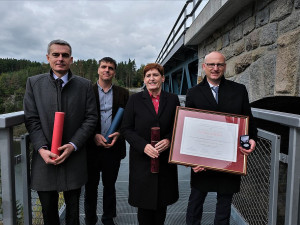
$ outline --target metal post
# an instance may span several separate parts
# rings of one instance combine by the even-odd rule
[[[271,225],[276,225],[277,217],[277,209],[278,193],[279,173],[280,148],[280,144],[281,140],[280,139],[280,135],[278,135],[265,131],[264,132],[264,138],[271,140],[271,162],[270,181],[269,202],[269,209],[268,224]],[[259,129],[259,136],[262,131],[263,130]]]
[[[184,25],[184,30],[185,32],[187,25],[186,27],[187,18],[186,20],[187,16],[187,9],[185,9],[184,12],[184,20],[185,18],[184,22],[185,20]]]
[[[298,220],[299,200],[299,193],[300,187],[299,183],[300,171],[300,153],[299,149],[300,143],[300,128],[290,127],[289,142],[288,162],[287,187],[286,198],[285,221],[285,225],[293,225],[300,224],[300,221]],[[298,146],[298,151],[296,150]]]
[[[2,195],[3,220],[5,225],[16,225],[16,208],[15,185],[15,179],[13,155],[12,147],[13,129],[11,128],[2,128],[0,131],[0,135],[1,157],[1,173]]]
[[[32,223],[32,208],[31,199],[30,178],[30,171],[29,142],[29,136],[28,134],[21,136],[21,151],[22,159],[21,161],[22,165],[23,194],[23,204],[24,220],[24,224],[27,225],[31,225]]]
[[[194,11],[192,18],[192,22],[194,22],[195,18],[195,13]],[[196,0],[193,0],[193,10],[195,8]]]
[[[173,46],[175,43],[175,30],[172,31],[173,35],[172,33],[173,37],[172,40]],[[168,48],[169,48],[169,47],[168,46]]]
[[[187,85],[188,87],[186,88],[192,88],[191,76],[189,70],[189,63],[188,63],[186,64],[185,64],[184,68],[186,76]]]

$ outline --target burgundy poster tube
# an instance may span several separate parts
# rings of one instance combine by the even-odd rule
[[[154,147],[160,140],[160,128],[158,127],[152,127],[151,130],[151,145]],[[151,158],[151,173],[159,173],[159,158]]]

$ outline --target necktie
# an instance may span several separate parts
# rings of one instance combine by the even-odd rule
[[[217,86],[213,86],[212,89],[215,93],[216,94],[215,97],[217,104],[218,102],[218,91],[219,87]]]
[[[62,86],[62,85],[64,82],[62,79],[58,78],[56,80],[57,86],[59,91],[61,92]]]
[[[60,113],[61,109],[61,97],[62,85],[64,81],[62,79],[58,78],[57,80],[56,78],[57,93],[57,98],[58,110]]]

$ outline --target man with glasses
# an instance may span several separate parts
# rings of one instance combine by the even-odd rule
[[[225,79],[224,74],[226,70],[225,56],[218,52],[210,52],[205,58],[202,67],[206,75],[201,83],[188,90],[186,97],[186,107],[194,108],[212,111],[243,115],[249,116],[250,122],[249,121],[250,150],[239,147],[242,153],[248,155],[255,149],[257,136],[257,129],[254,123],[249,102],[247,90],[244,85]],[[233,194],[239,192],[241,176],[233,174],[221,172],[205,169],[200,166],[192,167],[191,176],[191,192],[187,210],[186,221],[188,225],[200,225],[203,211],[203,205],[208,192],[217,192],[217,200],[214,225],[228,225],[230,221],[231,205]]]
[[[66,225],[79,225],[79,200],[81,188],[87,181],[87,169],[85,143],[94,130],[98,119],[97,115],[96,102],[92,87],[92,82],[86,79],[72,74],[70,66],[73,61],[71,45],[64,40],[53,40],[48,44],[47,59],[51,68],[49,73],[29,77],[27,81],[24,102],[25,124],[30,136],[30,140],[33,146],[33,152],[31,168],[31,188],[37,191],[42,207],[43,221],[45,225],[59,225],[60,221],[58,210],[58,200],[59,196],[58,192],[63,192],[64,198],[66,205]],[[61,154],[55,154],[50,151],[52,142],[52,138],[55,112],[65,112],[63,128],[62,143],[58,150]]]

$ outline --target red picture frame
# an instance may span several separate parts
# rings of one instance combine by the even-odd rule
[[[195,166],[200,165],[204,168],[214,170],[231,173],[235,174],[246,175],[247,171],[247,156],[242,153],[239,149],[240,145],[239,139],[241,135],[248,135],[249,117],[247,116],[239,115],[216,112],[190,108],[178,106],[176,110],[173,132],[170,151],[169,159],[169,163],[171,163],[188,166]],[[212,121],[229,123],[238,124],[237,143],[234,145],[237,146],[236,153],[234,152],[232,153],[236,154],[236,161],[229,161],[212,158],[201,156],[182,154],[181,152],[182,140],[183,136],[184,122],[186,117],[191,118],[201,119],[207,121],[209,124],[211,120]]]

